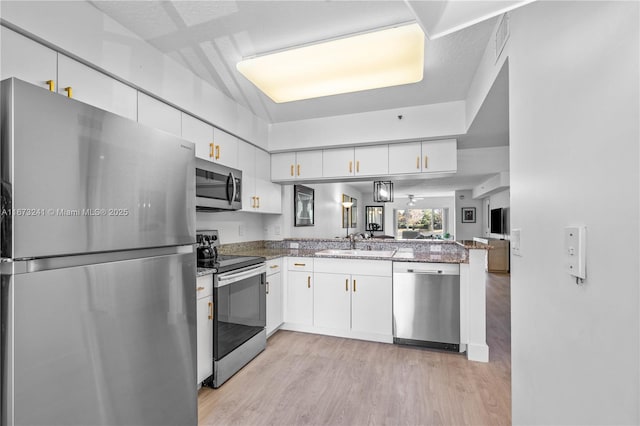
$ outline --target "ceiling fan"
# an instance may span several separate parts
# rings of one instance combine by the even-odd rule
[[[415,197],[414,195],[410,194],[408,194],[408,199],[407,206],[415,206],[415,202],[418,201],[423,200],[423,198],[419,197]]]

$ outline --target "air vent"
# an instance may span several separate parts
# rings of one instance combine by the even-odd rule
[[[504,13],[502,16],[500,23],[496,32],[495,45],[495,51],[496,61],[498,60],[509,37],[509,19],[508,14]]]

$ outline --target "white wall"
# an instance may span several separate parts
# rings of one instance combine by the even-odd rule
[[[482,223],[485,221],[483,212],[482,201],[481,199],[472,199],[472,190],[461,190],[455,192],[455,214],[456,222],[454,235],[456,240],[471,240],[475,237],[482,237]],[[467,207],[472,207],[476,209],[476,223],[462,223],[462,209]]]
[[[465,101],[452,102],[369,112],[350,114],[289,122],[271,124],[269,134],[269,151],[289,150],[375,142],[425,138],[436,138],[465,133],[467,128],[465,118]],[[403,115],[403,120],[398,120],[397,115]]]
[[[535,2],[512,12],[509,67],[511,170],[511,227],[521,229],[521,257],[512,256],[511,296],[512,302],[512,399],[513,424],[640,424],[639,277],[640,241],[639,77],[640,73],[640,8],[637,2],[572,2]],[[571,225],[587,225],[587,280],[579,286],[564,270],[563,228]]]
[[[284,238],[329,238],[346,236],[347,230],[341,227],[342,209],[342,194],[346,194],[358,200],[357,219],[357,229],[349,228],[349,232],[364,232],[364,208],[365,204],[362,193],[347,184],[341,183],[324,183],[320,184],[311,184],[303,185],[314,189],[314,211],[315,215],[314,226],[295,227],[293,212],[293,185],[283,185],[283,215],[268,215],[265,219],[266,239],[275,240],[280,240]]]
[[[197,230],[219,230],[220,240],[222,244],[252,241],[263,240],[265,235],[264,224],[264,218],[266,215],[256,213],[244,212],[196,212],[196,226]]]

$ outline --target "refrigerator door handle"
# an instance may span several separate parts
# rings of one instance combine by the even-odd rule
[[[19,271],[30,272],[34,272],[97,264],[101,264],[126,260],[148,258],[162,256],[169,256],[177,254],[184,254],[195,253],[194,245],[182,245],[180,246],[173,246],[145,249],[130,250],[113,252],[94,253],[82,255],[63,256],[57,257],[33,259],[14,262],[14,274]],[[22,263],[25,268],[19,268]]]

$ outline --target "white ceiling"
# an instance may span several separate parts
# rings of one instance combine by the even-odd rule
[[[460,100],[464,99],[496,20],[493,18],[434,40],[425,39],[425,56],[424,79],[419,83],[281,104],[274,103],[236,71],[235,65],[240,59],[290,47],[416,20],[413,10],[403,0],[309,1],[94,1],[95,6],[166,54],[170,56],[259,116],[270,122],[279,122]]]

